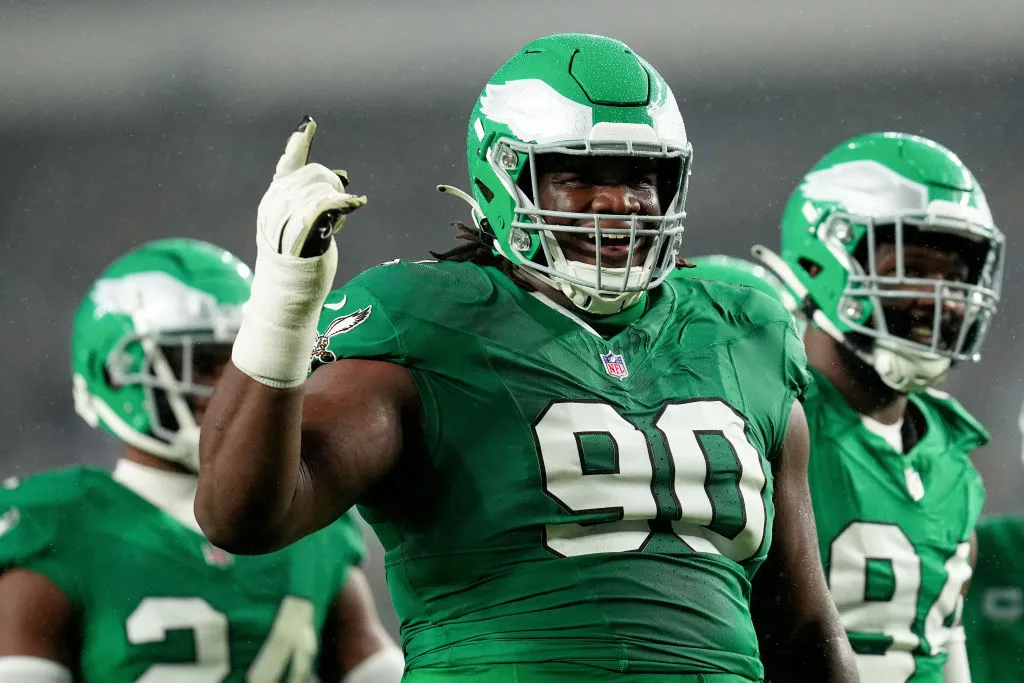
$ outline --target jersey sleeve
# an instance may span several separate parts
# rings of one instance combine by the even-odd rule
[[[785,335],[783,358],[783,371],[788,387],[795,397],[802,401],[805,396],[811,380],[807,367],[807,359],[803,341],[798,333],[794,324],[788,324]]]
[[[16,568],[32,571],[47,577],[76,605],[82,604],[80,578],[83,572],[75,569],[83,563],[74,556],[86,545],[71,527],[77,526],[78,516],[71,514],[67,506],[55,506],[45,495],[45,489],[30,480],[13,487],[0,488],[0,572]]]
[[[384,360],[405,365],[407,353],[403,336],[393,321],[384,301],[388,298],[386,278],[376,271],[386,267],[381,266],[363,273],[344,286],[328,295],[320,314],[317,335],[311,357],[311,372],[320,366],[344,358]]]
[[[773,390],[769,401],[769,413],[774,418],[765,427],[767,435],[769,457],[773,458],[780,452],[785,439],[788,423],[794,400],[803,401],[811,381],[807,368],[807,360],[802,339],[798,334],[791,314],[777,301],[762,292],[745,287],[748,296],[741,302],[741,307],[754,331],[748,341],[756,346],[753,355],[756,359],[750,370],[762,373],[756,380],[753,374],[747,378],[767,387],[782,387],[783,391]]]

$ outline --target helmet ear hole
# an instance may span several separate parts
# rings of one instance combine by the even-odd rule
[[[475,184],[480,191],[483,197],[488,204],[493,200],[494,196],[494,192],[484,183],[478,178],[475,178],[474,181]]]
[[[798,262],[799,266],[812,278],[816,277],[824,268],[818,263],[806,257],[799,257]]]
[[[102,376],[104,382],[108,387],[112,389],[116,389],[121,388],[113,380],[108,369],[104,363],[101,370]]]

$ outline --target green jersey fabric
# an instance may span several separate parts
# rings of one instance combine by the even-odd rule
[[[804,403],[811,435],[810,484],[822,559],[831,592],[856,653],[862,680],[874,683],[940,682],[951,628],[960,611],[962,587],[970,576],[969,542],[984,500],[983,484],[968,455],[988,441],[988,432],[953,399],[937,390],[912,394],[909,400],[925,420],[925,432],[907,455],[896,451],[884,438],[870,431],[834,386],[821,373],[812,369],[814,380]]]
[[[763,675],[748,607],[751,578],[767,553],[774,513],[770,461],[781,447],[792,403],[806,385],[804,351],[785,310],[760,292],[712,282],[675,280],[648,294],[645,312],[605,339],[571,313],[523,289],[497,269],[468,263],[400,262],[371,269],[328,297],[322,317],[313,366],[341,357],[386,360],[408,367],[421,395],[427,422],[425,462],[405,463],[406,478],[417,481],[406,511],[362,509],[386,549],[387,578],[402,628],[407,669],[548,662],[579,663],[611,671],[643,673],[737,673],[754,680]]]
[[[966,633],[970,667],[973,683],[1024,683],[1024,520],[1019,517],[983,517],[977,527],[978,554],[976,567],[965,603],[963,620]]]
[[[63,591],[75,608],[83,630],[79,680],[88,683],[168,682],[185,680],[207,683],[246,681],[304,683],[315,666],[322,625],[347,576],[348,568],[361,560],[364,551],[358,529],[349,517],[279,552],[262,556],[232,556],[212,546],[202,537],[98,469],[76,467],[32,476],[20,483],[10,479],[0,490],[0,569],[23,568],[45,575]]]

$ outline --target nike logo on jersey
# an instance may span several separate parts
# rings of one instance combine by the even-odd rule
[[[340,302],[334,303],[325,303],[323,307],[332,310],[337,311],[342,309],[345,305],[347,300],[347,295],[345,295]]]
[[[13,507],[4,514],[0,519],[0,536],[2,536],[16,526],[20,520],[20,513],[17,507]]]

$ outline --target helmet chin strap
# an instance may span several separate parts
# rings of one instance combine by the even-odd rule
[[[933,387],[943,381],[947,376],[951,363],[950,359],[931,353],[905,349],[887,340],[874,340],[873,348],[869,352],[854,350],[857,355],[874,369],[887,386],[901,393],[913,393]]]
[[[809,316],[816,326],[872,367],[887,386],[900,393],[912,393],[933,387],[945,379],[951,364],[951,360],[937,354],[905,349],[888,340],[875,339],[869,352],[850,341],[844,333],[836,327],[820,309],[815,306],[810,311],[811,301],[808,297],[808,292],[785,261],[771,250],[761,245],[753,245],[750,253],[761,262],[780,279],[802,306],[794,315]]]

